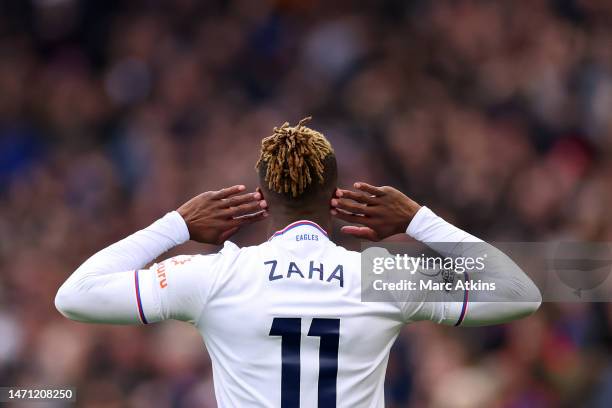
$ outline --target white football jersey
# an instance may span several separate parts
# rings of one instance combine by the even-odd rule
[[[200,332],[211,356],[216,397],[220,407],[384,407],[384,380],[390,349],[404,324],[422,319],[452,325],[466,324],[477,325],[501,323],[534,313],[542,302],[540,292],[530,279],[502,252],[489,245],[486,271],[480,274],[479,279],[496,285],[496,290],[483,301],[473,301],[467,288],[455,293],[437,290],[409,291],[406,298],[374,302],[362,302],[361,254],[335,245],[320,226],[310,221],[298,221],[277,232],[264,244],[240,249],[229,241],[217,254],[173,257],[146,269],[139,269],[169,249],[188,240],[190,232],[180,214],[174,210],[149,226],[98,252],[82,264],[61,286],[55,298],[56,308],[67,317],[83,322],[125,324],[148,323],[171,319],[192,322]],[[483,243],[479,239],[446,222],[423,206],[409,223],[406,233],[423,243]],[[364,268],[377,256],[378,248],[364,254]],[[446,280],[450,277],[441,272],[434,278]]]
[[[461,305],[433,303],[365,302],[361,301],[361,276],[360,253],[347,250],[331,242],[323,229],[311,221],[298,221],[275,233],[266,243],[241,249],[229,241],[218,254],[174,257],[147,269],[134,272],[138,313],[143,324],[171,318],[192,322],[202,335],[212,361],[216,397],[220,407],[384,407],[384,381],[390,349],[404,324],[410,321],[426,319],[454,325],[461,312]]]

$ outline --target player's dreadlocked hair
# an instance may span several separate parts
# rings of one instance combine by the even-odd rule
[[[294,198],[300,197],[305,191],[315,183],[323,184],[326,182],[325,177],[327,159],[331,156],[334,162],[333,167],[335,178],[335,158],[333,149],[328,140],[320,133],[303,125],[312,118],[307,116],[292,128],[287,121],[281,127],[274,127],[272,135],[263,139],[260,156],[256,166],[262,178],[265,169],[265,176],[264,180],[271,191]]]

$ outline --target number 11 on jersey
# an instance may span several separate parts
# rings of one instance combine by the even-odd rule
[[[281,377],[281,408],[299,408],[300,396],[300,354],[301,332],[301,318],[274,318],[269,335],[281,337],[281,356],[282,360]],[[338,354],[340,319],[314,318],[307,336],[320,337],[318,391],[318,408],[336,408],[336,385],[338,366]]]

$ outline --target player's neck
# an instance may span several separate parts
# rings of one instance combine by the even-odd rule
[[[330,234],[332,224],[331,217],[329,213],[324,214],[320,211],[292,211],[288,212],[270,213],[268,234],[271,235],[287,226],[288,225],[297,221],[306,220],[313,222],[317,224]]]

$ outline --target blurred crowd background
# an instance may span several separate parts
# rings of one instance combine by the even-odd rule
[[[65,320],[52,305],[59,284],[86,258],[104,246],[148,224],[197,193],[235,183],[256,187],[254,167],[260,142],[276,125],[313,115],[310,126],[323,132],[336,148],[343,187],[357,180],[394,185],[461,227],[487,240],[530,241],[565,239],[612,241],[612,2],[605,0],[521,1],[262,1],[136,0],[130,1],[0,0],[0,386],[71,385],[78,387],[78,407],[214,407],[210,362],[197,332],[185,324],[171,322],[145,327],[90,326]],[[480,329],[448,328],[422,323],[405,328],[390,359],[386,392],[388,407],[612,407],[612,307],[607,303],[545,304],[537,314],[512,324]],[[264,225],[242,231],[234,240],[242,245],[255,244],[267,238]],[[215,250],[190,243],[179,252],[192,253]],[[336,241],[354,250],[360,244],[335,233]]]

